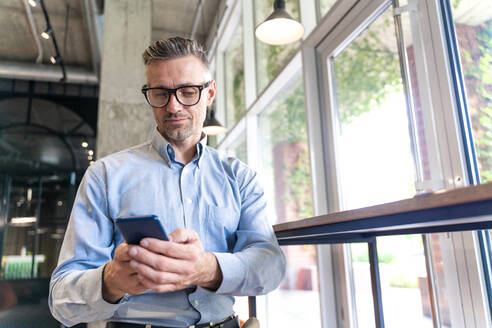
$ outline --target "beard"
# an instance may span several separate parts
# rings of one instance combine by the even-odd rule
[[[183,141],[187,139],[194,134],[193,123],[193,118],[185,115],[181,115],[171,114],[164,118],[160,128],[162,133],[169,139],[175,141]],[[171,119],[175,119],[177,118],[182,118],[186,119],[185,123],[181,124],[171,124],[165,120]]]

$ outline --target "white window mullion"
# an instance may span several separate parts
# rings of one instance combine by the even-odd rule
[[[453,83],[453,74],[451,70],[443,24],[443,20],[439,1],[422,1],[418,2],[421,7],[420,14],[423,18],[422,25],[424,32],[425,55],[429,63],[428,72],[434,117],[435,117],[438,142],[442,163],[442,172],[446,188],[451,189],[469,185],[467,169],[461,129],[458,116],[458,104]],[[446,275],[447,298],[450,308],[452,325],[471,327],[491,327],[491,322],[487,294],[483,278],[483,267],[481,263],[481,257],[475,232],[457,232],[448,234],[441,234],[440,239],[443,248],[447,248],[442,258]]]

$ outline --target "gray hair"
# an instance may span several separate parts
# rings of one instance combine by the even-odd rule
[[[152,60],[165,60],[185,57],[191,55],[196,56],[204,65],[208,70],[210,65],[203,46],[198,43],[197,41],[180,37],[173,37],[166,40],[159,40],[152,43],[142,54],[145,66],[149,65]]]

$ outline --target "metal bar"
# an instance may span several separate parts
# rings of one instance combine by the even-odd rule
[[[371,280],[372,292],[373,298],[374,312],[376,328],[384,328],[384,317],[382,301],[382,297],[380,277],[379,271],[377,250],[376,239],[371,240],[373,241],[368,242],[368,249],[370,266]]]
[[[34,279],[35,261],[38,237],[38,229],[40,218],[41,211],[42,193],[42,176],[40,176],[39,179],[38,183],[38,187],[36,213],[36,220],[34,226],[34,234],[32,250],[31,271],[31,279]]]
[[[440,0],[441,13],[443,18],[443,24],[444,35],[446,39],[447,52],[449,55],[449,63],[452,74],[452,78],[453,88],[458,109],[457,111],[460,129],[462,136],[463,147],[467,171],[470,185],[480,183],[479,178],[479,173],[475,147],[473,141],[471,125],[466,96],[464,79],[462,71],[460,58],[451,9],[450,1]]]
[[[6,227],[8,222],[9,201],[10,197],[11,177],[5,173],[0,176],[0,234],[0,261],[3,254],[3,244]]]
[[[50,22],[49,16],[47,11],[43,0],[40,1],[40,2],[43,13],[45,17],[47,28],[51,29],[51,37],[53,45],[55,49],[55,52],[59,59],[58,62],[60,65],[62,69],[62,77],[59,82],[66,82],[66,74],[64,62],[59,50],[55,35]]]
[[[194,39],[196,34],[196,31],[198,27],[198,24],[200,20],[201,17],[202,19],[202,13],[204,2],[206,0],[199,0],[199,2],[197,10],[195,15],[191,33],[191,39]]]
[[[405,46],[403,29],[401,17],[401,14],[397,14],[398,10],[400,7],[399,0],[392,0],[394,11],[395,33],[397,42],[403,88],[406,101],[406,105],[407,115],[409,122],[408,126],[411,144],[411,146],[417,178],[417,182],[416,186],[419,186],[425,179],[423,175],[423,170],[419,158],[420,152],[416,129],[417,129],[415,115],[415,108],[412,93],[410,75],[408,65],[408,60]],[[421,190],[417,190],[419,193]]]
[[[485,230],[477,232],[478,236],[478,241],[480,249],[480,254],[482,258],[483,271],[484,275],[485,285],[487,289],[488,303],[490,313],[492,313],[492,265],[491,260],[492,260],[491,256],[492,252],[491,245],[490,233],[488,230]]]
[[[277,237],[278,241],[281,246],[319,244],[337,244],[344,243],[365,242],[371,238],[386,236],[406,235],[411,234],[438,233],[464,231],[471,231],[487,229],[492,229],[492,222],[488,222],[479,225],[475,223],[455,225],[443,227],[437,226],[429,228],[413,229],[402,229],[377,232],[372,232],[361,234],[355,234],[345,233],[330,235],[319,235],[314,237],[298,236],[297,237],[294,232],[290,237]]]
[[[29,125],[31,122],[32,104],[32,102],[34,91],[34,81],[29,81],[28,99],[28,103],[26,120],[26,124]]]
[[[0,60],[0,78],[16,79],[21,80],[32,80],[54,82],[59,82],[63,75],[58,68],[51,64],[47,65],[28,63],[17,62]],[[66,83],[75,83],[93,85],[98,85],[98,79],[95,73],[89,71],[83,68],[71,67],[65,67],[66,75]],[[15,92],[15,84],[11,90]]]
[[[434,328],[441,328],[441,320],[439,311],[438,296],[436,282],[435,269],[433,264],[432,249],[428,235],[424,234],[421,236],[423,241],[425,259],[427,276],[427,282],[429,293],[432,315],[433,324]]]
[[[276,231],[277,239],[282,240],[305,239],[334,239],[367,238],[375,236],[415,233],[427,233],[444,232],[464,230],[476,230],[489,229],[492,225],[492,200],[487,201],[475,202],[468,204],[455,205],[436,209],[423,210],[376,217],[369,219],[362,219],[344,222],[320,224],[315,226],[301,227],[280,231]]]
[[[250,318],[255,317],[257,316],[256,299],[256,297],[254,296],[249,296],[248,298],[248,302],[249,316]]]
[[[27,4],[27,0],[23,0],[22,4],[23,4],[26,14],[29,25],[36,48],[38,53],[37,57],[35,61],[37,63],[41,63],[43,56],[43,50],[39,36],[36,26],[35,21],[32,14],[31,6]]]

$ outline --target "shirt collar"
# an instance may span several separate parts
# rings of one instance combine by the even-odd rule
[[[154,131],[151,141],[151,143],[154,148],[159,154],[166,162],[169,167],[171,167],[172,162],[176,162],[174,149],[170,143],[162,136],[156,128]],[[201,159],[206,148],[207,142],[207,135],[203,133],[199,142],[196,146],[197,147],[197,151],[193,161],[196,161],[199,167],[201,163]]]

